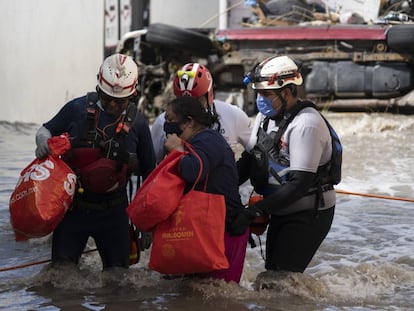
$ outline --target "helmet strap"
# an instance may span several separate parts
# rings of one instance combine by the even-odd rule
[[[216,110],[216,108],[214,102],[210,105],[209,106],[208,110],[209,109],[212,115],[212,121],[215,129],[220,132],[221,128],[221,124],[219,118],[219,116]]]

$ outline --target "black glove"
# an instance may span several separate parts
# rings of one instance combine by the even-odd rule
[[[150,232],[140,232],[141,246],[141,250],[145,250],[150,248],[152,241],[152,233]]]
[[[264,212],[260,209],[254,205],[253,206],[240,210],[240,211],[234,219],[232,223],[231,224],[231,229],[230,234],[234,236],[236,236],[244,234],[249,227],[251,222],[257,217],[263,216]]]

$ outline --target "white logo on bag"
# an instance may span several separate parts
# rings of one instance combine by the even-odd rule
[[[31,194],[36,192],[36,188],[34,187],[30,187],[32,188],[25,189],[11,197],[10,204],[13,204],[18,201],[25,198],[27,196]]]
[[[42,181],[47,180],[50,176],[52,171],[55,167],[53,162],[49,160],[44,160],[46,161],[40,163],[34,164],[28,168],[24,174],[20,177],[16,186],[16,190],[22,183],[26,183],[30,180],[38,181]],[[71,173],[67,173],[66,178],[63,182],[63,188],[66,193],[71,197],[73,197],[75,192],[77,178],[75,174]],[[22,189],[20,192],[16,193],[11,197],[10,204],[14,204],[15,202],[20,200],[24,198],[37,191],[38,186],[34,185],[36,186],[25,189]],[[66,206],[68,204],[66,201],[62,203],[65,205],[65,209],[69,206]]]
[[[72,173],[68,173],[67,176],[67,180],[65,180],[63,186],[68,195],[73,196],[75,192],[77,178],[75,174]]]
[[[18,187],[22,182],[28,182],[30,178],[31,179],[36,181],[40,181],[45,180],[50,177],[50,170],[54,169],[54,164],[53,162],[49,160],[45,160],[44,162],[37,164],[32,165],[24,174],[25,175],[21,176],[17,184]]]

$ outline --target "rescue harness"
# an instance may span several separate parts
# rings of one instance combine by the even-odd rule
[[[289,171],[289,161],[280,155],[281,145],[281,139],[289,124],[301,110],[307,107],[318,109],[312,102],[306,101],[299,101],[295,107],[289,112],[284,114],[283,118],[278,124],[278,129],[270,133],[266,133],[270,119],[268,116],[263,120],[262,127],[260,127],[257,136],[257,143],[252,150],[252,154],[256,165],[252,173],[254,177],[251,180],[253,185],[259,188],[268,186],[269,177],[272,177],[281,185],[286,182],[287,175]],[[317,171],[314,186],[308,190],[307,195],[316,194],[315,210],[319,207],[324,207],[323,192],[334,189],[333,186],[339,183],[341,179],[342,151],[342,146],[338,136],[333,128],[323,115],[320,114],[324,120],[330,132],[332,143],[332,153],[330,161],[326,164],[319,167]],[[279,168],[276,171],[275,167]]]
[[[86,95],[87,104],[86,107],[86,121],[78,137],[71,140],[72,149],[65,155],[64,159],[78,176],[78,193],[82,194],[85,190],[95,193],[111,193],[123,187],[127,182],[128,178],[136,164],[136,154],[129,153],[126,149],[126,138],[137,114],[137,108],[133,103],[129,103],[126,112],[119,117],[115,126],[115,136],[107,140],[104,132],[98,129],[98,125],[100,116],[100,109],[97,105],[98,100],[98,96],[96,92],[91,92]]]

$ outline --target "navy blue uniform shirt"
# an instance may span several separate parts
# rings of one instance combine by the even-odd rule
[[[226,224],[228,225],[243,207],[239,193],[238,180],[238,175],[233,151],[221,134],[216,131],[211,129],[207,129],[195,135],[189,142],[197,153],[201,158],[203,163],[203,169],[201,179],[195,189],[203,191],[206,179],[208,177],[206,192],[224,195],[226,204]],[[198,159],[190,153],[180,161],[180,176],[187,181],[187,191],[191,188],[199,174],[200,166]]]
[[[126,147],[128,152],[137,154],[139,166],[139,172],[136,174],[141,176],[145,179],[155,167],[155,155],[149,128],[148,124],[144,117],[138,112],[134,122],[131,127],[126,140]],[[51,132],[53,137],[67,132],[71,138],[77,138],[84,132],[82,132],[87,123],[86,119],[87,115],[86,108],[87,104],[87,97],[83,96],[72,100],[65,104],[59,112],[49,121],[42,125]],[[116,117],[108,114],[101,110],[100,113],[98,128],[104,131],[108,138],[115,137],[115,131],[117,124]]]

